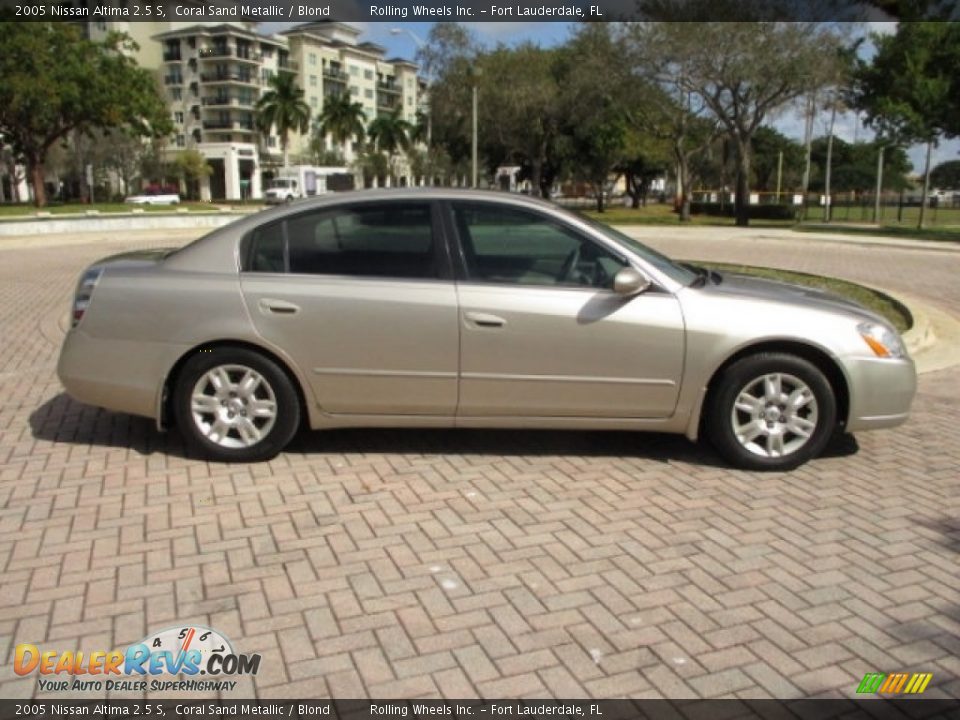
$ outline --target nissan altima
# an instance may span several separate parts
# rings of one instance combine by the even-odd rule
[[[301,427],[427,427],[609,429],[668,432],[707,438],[729,463],[747,469],[786,470],[817,456],[835,433],[891,427],[905,422],[915,390],[916,372],[900,338],[887,321],[851,301],[815,290],[681,265],[610,228],[534,199],[501,193],[439,189],[405,189],[354,192],[295,202],[238,220],[180,249],[126,253],[99,261],[82,272],[72,304],[72,323],[61,352],[57,373],[68,393],[81,402],[155,419],[161,428],[175,425],[193,451],[220,462],[261,461],[277,455]]]

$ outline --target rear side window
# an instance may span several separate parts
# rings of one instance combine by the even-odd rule
[[[276,223],[259,228],[252,233],[249,240],[250,246],[248,258],[248,270],[254,272],[281,273],[285,272],[283,233],[282,223]]]
[[[304,274],[363,276],[424,279],[434,279],[440,276],[432,224],[431,208],[428,203],[372,203],[352,207],[306,213],[255,231],[249,238],[248,270],[254,272],[285,272],[284,243],[286,247],[288,273]]]

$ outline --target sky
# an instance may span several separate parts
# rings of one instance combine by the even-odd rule
[[[547,48],[562,43],[574,32],[577,24],[557,22],[488,22],[484,23],[462,23],[466,27],[471,29],[482,43],[491,47],[501,43],[509,45],[530,41]],[[425,41],[434,22],[354,22],[350,24],[362,30],[361,40],[374,42],[387,48],[387,57],[415,58],[418,44]],[[834,128],[834,135],[848,142],[872,140],[874,132],[864,127],[855,113],[842,113],[837,116]],[[802,141],[804,133],[804,120],[798,108],[788,107],[767,122],[789,137]],[[941,143],[933,152],[932,166],[944,161],[960,159],[960,139]],[[909,148],[908,154],[917,174],[922,173],[925,156],[925,145]],[[823,136],[829,133],[829,113],[823,112],[815,119],[814,136]],[[895,33],[896,23],[868,23],[870,32]],[[291,24],[265,23],[260,26],[260,32],[271,33],[288,28]],[[396,34],[390,32],[396,27],[404,31]],[[864,52],[870,52],[869,43]]]

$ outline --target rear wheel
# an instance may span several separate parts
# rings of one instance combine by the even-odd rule
[[[788,470],[797,467],[821,452],[836,429],[836,400],[830,383],[817,367],[805,359],[788,354],[766,353],[747,357],[737,361],[725,370],[709,400],[706,418],[707,436],[722,456],[737,467],[755,470]]]
[[[174,410],[178,426],[189,446],[208,459],[227,462],[253,462],[271,459],[287,445],[299,426],[300,410],[297,394],[287,375],[275,362],[256,352],[243,348],[220,347],[198,353],[189,359],[179,375],[174,392]]]

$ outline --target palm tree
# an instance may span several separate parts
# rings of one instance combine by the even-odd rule
[[[377,149],[391,156],[395,155],[398,150],[407,151],[411,148],[411,133],[414,127],[400,116],[401,111],[398,107],[391,113],[378,115],[371,123],[367,132]]]
[[[262,95],[256,106],[257,124],[264,136],[269,135],[271,128],[275,127],[280,138],[283,155],[283,166],[288,167],[288,153],[289,133],[294,130],[304,133],[309,129],[310,110],[304,99],[304,92],[296,83],[295,74],[282,72],[269,78],[269,90]]]
[[[394,160],[398,151],[408,152],[412,149],[411,135],[413,131],[413,126],[401,117],[401,111],[398,107],[392,113],[379,115],[371,123],[368,130],[368,134],[373,143],[375,153],[384,153],[391,169],[391,178],[395,180],[396,168]]]
[[[322,112],[315,121],[314,130],[315,135],[322,139],[327,135],[331,135],[334,142],[342,146],[354,137],[361,141],[365,134],[365,125],[366,115],[360,102],[352,102],[349,94],[342,93],[325,97]]]

